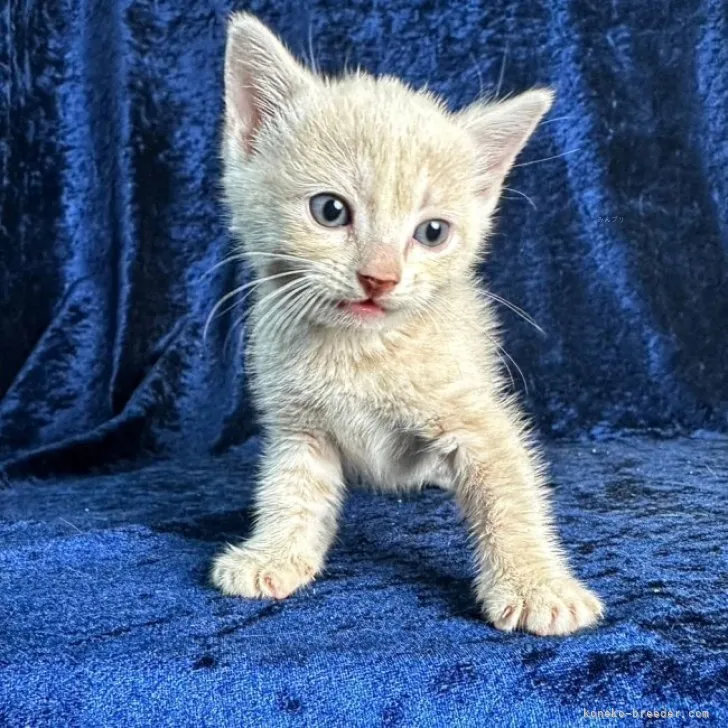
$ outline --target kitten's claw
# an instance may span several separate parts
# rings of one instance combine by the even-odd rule
[[[243,546],[230,546],[214,559],[211,572],[212,583],[228,596],[240,596],[250,598],[265,598],[284,599],[301,587],[313,580],[317,569],[312,563],[303,557],[293,556],[283,557]]]
[[[496,628],[505,631],[521,630],[542,636],[569,634],[598,622],[605,611],[600,599],[573,577],[568,576],[556,578],[541,584],[505,594],[501,592],[493,600],[486,597],[484,608],[486,616]]]

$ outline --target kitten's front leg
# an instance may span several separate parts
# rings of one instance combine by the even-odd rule
[[[475,541],[477,564],[476,591],[487,617],[497,628],[507,631],[520,629],[540,635],[567,634],[596,623],[603,612],[602,602],[571,574],[551,522],[550,510],[537,459],[526,446],[518,428],[507,412],[491,410],[486,417],[476,419],[476,431],[460,431],[461,447],[455,456],[457,496],[469,522]]]
[[[312,580],[323,566],[325,555],[334,537],[344,490],[344,482],[339,454],[324,435],[304,433],[274,434],[264,456],[255,501],[256,518],[252,536],[239,546],[230,546],[214,560],[211,574],[212,582],[227,595],[283,599]]]

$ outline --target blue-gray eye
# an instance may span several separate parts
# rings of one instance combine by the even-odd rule
[[[436,219],[423,222],[416,229],[414,233],[414,238],[422,244],[428,247],[436,247],[443,244],[447,239],[449,232],[449,224],[443,220]]]
[[[322,193],[312,197],[310,201],[310,206],[311,212],[315,220],[320,224],[327,227],[336,227],[348,225],[351,219],[351,215],[347,203],[337,196],[329,193]]]

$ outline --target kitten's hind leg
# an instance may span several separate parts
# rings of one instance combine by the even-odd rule
[[[256,520],[252,536],[240,545],[230,546],[214,559],[211,574],[212,581],[224,594],[255,598],[284,598],[311,581],[322,568],[326,553],[334,537],[344,490],[344,484],[339,454],[323,435],[306,433],[279,433],[274,433],[263,459],[261,473],[255,500]]]

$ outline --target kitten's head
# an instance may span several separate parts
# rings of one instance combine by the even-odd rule
[[[430,93],[413,91],[394,78],[375,78],[359,73],[334,80],[321,78],[302,67],[269,30],[249,14],[235,14],[229,24],[225,66],[224,186],[234,228],[245,253],[260,278],[272,276],[264,286],[272,320],[296,318],[332,326],[385,327],[433,307],[458,279],[468,275],[475,265],[506,175],[515,158],[552,102],[551,91],[534,90],[500,103],[476,103],[458,113],[451,113]]]

